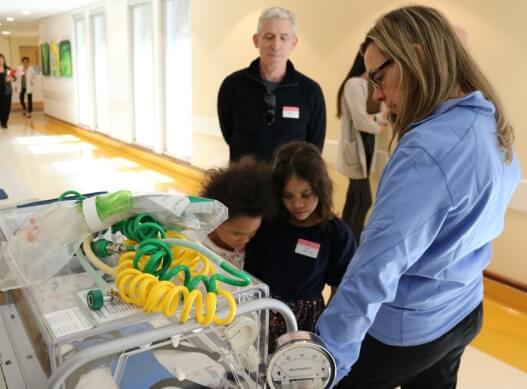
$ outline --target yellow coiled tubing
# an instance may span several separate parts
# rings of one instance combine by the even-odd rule
[[[139,259],[138,269],[134,268],[133,261],[136,251],[131,251],[120,255],[116,274],[116,285],[119,295],[123,301],[134,304],[148,313],[153,312],[160,312],[169,317],[175,315],[181,303],[183,306],[178,320],[183,323],[189,319],[192,307],[195,306],[196,312],[196,321],[202,325],[208,325],[212,323],[219,325],[229,324],[234,318],[236,311],[236,304],[232,294],[217,285],[217,293],[207,292],[204,300],[202,291],[196,288],[191,291],[183,285],[177,285],[170,281],[160,281],[156,276],[141,271],[150,257],[145,255]],[[173,260],[170,269],[180,265],[187,265],[192,276],[201,275],[207,276],[216,272],[206,257],[190,249],[176,246],[170,247],[173,256]],[[217,317],[216,312],[218,295],[225,298],[229,307],[229,312],[225,318]],[[174,232],[168,232],[167,236],[180,239],[186,238],[182,235]],[[177,277],[182,283],[184,275],[179,273]],[[124,242],[128,244],[135,244],[135,242]]]

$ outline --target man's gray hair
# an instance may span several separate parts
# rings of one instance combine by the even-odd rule
[[[292,25],[293,32],[296,36],[296,17],[294,13],[284,8],[275,6],[267,9],[263,11],[258,20],[257,29],[258,34],[261,30],[263,22],[268,19],[279,18],[284,18],[289,19]]]

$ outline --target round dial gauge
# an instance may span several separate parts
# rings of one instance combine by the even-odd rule
[[[309,332],[303,331],[288,333],[278,338],[276,350],[270,359],[267,372],[267,382],[271,388],[278,389],[315,389],[330,388],[335,378],[335,362],[332,356],[325,348],[319,337]]]

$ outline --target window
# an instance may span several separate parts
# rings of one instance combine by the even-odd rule
[[[108,83],[108,67],[105,14],[95,14],[91,16],[92,23],[93,45],[93,75],[95,91],[95,128],[102,132],[108,133],[110,129],[109,110]]]
[[[77,88],[77,100],[78,122],[81,126],[90,127],[91,121],[91,104],[90,95],[91,97],[89,82],[88,57],[86,41],[85,23],[84,18],[81,17],[74,19],[75,43],[76,80]]]
[[[154,98],[153,81],[154,75],[153,60],[152,12],[150,3],[141,3],[130,6],[131,20],[132,48],[132,76],[133,98],[133,113],[135,142],[145,147],[152,148],[154,143],[155,128],[153,98]]]
[[[164,72],[165,80],[164,84],[165,108],[165,148],[166,152],[180,159],[190,160],[192,145],[192,83],[191,60],[190,13],[190,0],[165,0],[165,57]]]

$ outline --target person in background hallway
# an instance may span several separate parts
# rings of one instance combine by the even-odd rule
[[[0,124],[1,128],[6,129],[8,121],[11,108],[12,89],[11,82],[13,80],[13,76],[10,67],[6,63],[5,56],[2,54],[0,54]]]
[[[254,160],[252,157],[247,156],[236,162],[231,163],[228,168],[207,170],[201,196],[217,200],[227,207],[229,218],[208,235],[203,244],[222,257],[239,268],[243,270],[245,255],[245,246],[254,235],[260,226],[262,217],[272,212],[271,168],[267,163]]]
[[[253,41],[260,54],[247,68],[237,71],[226,77],[220,87],[217,100],[219,121],[223,136],[229,147],[231,161],[239,159],[242,155],[249,154],[254,155],[257,159],[270,161],[275,150],[282,144],[299,139],[312,143],[321,151],[324,143],[326,124],[326,113],[324,100],[321,88],[316,82],[297,71],[289,60],[289,56],[296,46],[298,40],[296,34],[296,18],[292,12],[278,7],[273,7],[264,11],[259,18],[256,32],[253,37]]]
[[[337,95],[337,115],[341,120],[341,134],[336,163],[336,167],[338,171],[349,178],[349,183],[345,203],[342,214],[342,218],[350,227],[357,242],[359,242],[365,219],[372,202],[372,198],[369,177],[375,154],[375,140],[376,136],[387,129],[387,122],[380,112],[376,115],[369,115],[367,110],[368,96],[368,78],[362,53],[359,51],[350,70],[341,85]],[[379,111],[380,105],[378,103],[375,112]]]
[[[330,285],[333,292],[339,284],[356,247],[354,238],[348,226],[332,213],[332,183],[329,177],[326,165],[318,149],[313,145],[306,142],[295,141],[282,146],[277,150],[273,165],[273,187],[275,204],[279,205],[278,217],[272,222],[263,222],[261,227],[246,248],[246,270],[269,285],[271,295],[285,302],[292,310],[296,317],[299,329],[313,332],[315,324],[325,306],[322,296],[322,291],[326,284]],[[269,322],[269,346],[271,353],[275,347],[275,340],[286,332],[285,323],[280,314],[271,312]]]
[[[364,57],[375,99],[386,105],[394,135],[398,142],[383,172],[374,208],[362,234],[360,244],[335,295],[317,323],[317,331],[336,360],[338,388],[361,388],[444,389],[456,387],[458,370],[465,347],[474,339],[482,326],[483,271],[492,258],[492,241],[503,231],[506,209],[521,177],[519,163],[513,150],[514,134],[493,88],[444,16],[435,9],[422,6],[410,6],[394,10],[381,17],[367,34]]]
[[[27,116],[27,118],[31,118],[32,108],[32,91],[34,83],[34,79],[36,75],[36,73],[32,66],[30,66],[30,61],[28,57],[22,57],[22,64],[18,68],[16,74],[16,81],[15,92],[19,92],[20,103],[23,109],[23,116]],[[25,102],[25,97],[26,93],[28,102],[27,108]]]

